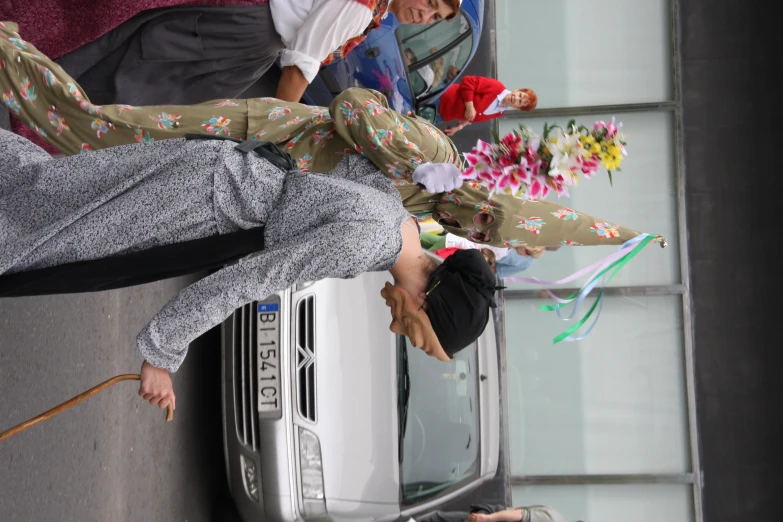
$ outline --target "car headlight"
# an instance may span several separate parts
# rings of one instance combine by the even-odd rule
[[[299,427],[300,488],[303,499],[303,514],[306,520],[316,519],[327,514],[325,501],[320,443],[316,435],[306,429]]]
[[[320,500],[324,499],[324,494],[321,453],[319,440],[316,435],[306,429],[299,427],[299,450],[301,482],[301,488],[303,499]]]

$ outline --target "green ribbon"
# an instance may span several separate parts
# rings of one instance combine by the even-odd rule
[[[592,306],[582,319],[577,323],[553,339],[553,344],[557,344],[565,339],[584,325],[594,312],[601,300],[605,291],[605,287],[622,268],[634,257],[651,242],[656,238],[651,235],[644,239],[630,252],[610,265],[595,276],[585,286],[602,277],[612,269],[615,269],[609,276]],[[555,311],[559,305],[543,305],[539,308],[543,311]],[[572,299],[580,293],[581,289],[567,298]]]

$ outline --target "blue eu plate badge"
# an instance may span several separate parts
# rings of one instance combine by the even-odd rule
[[[275,313],[279,312],[279,303],[258,303],[257,308],[257,313]]]

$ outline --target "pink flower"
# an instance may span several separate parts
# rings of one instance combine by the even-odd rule
[[[523,141],[522,137],[513,132],[510,132],[502,138],[500,143],[506,147],[512,150],[516,150],[518,145]]]
[[[534,177],[529,187],[529,196],[536,198],[545,198],[548,196],[550,189],[547,184],[546,176],[539,175]]]
[[[478,139],[476,147],[471,151],[474,153],[479,153],[483,154],[487,156],[493,156],[494,154],[493,150],[492,145],[488,143]]]

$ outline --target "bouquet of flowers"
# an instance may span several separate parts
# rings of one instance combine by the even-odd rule
[[[480,140],[470,153],[464,155],[470,167],[462,173],[464,179],[477,181],[488,188],[490,193],[505,192],[517,196],[524,194],[529,198],[545,198],[554,191],[558,198],[569,195],[567,188],[578,183],[580,173],[588,180],[602,167],[607,170],[612,185],[612,171],[618,171],[623,158],[626,154],[624,136],[620,133],[621,123],[615,124],[614,117],[609,124],[598,120],[590,130],[583,125],[577,126],[574,120],[570,121],[564,129],[558,126],[545,124],[543,134],[538,136],[531,128],[520,125],[519,131],[512,131],[500,139],[497,133],[493,133],[496,143],[490,144]]]

